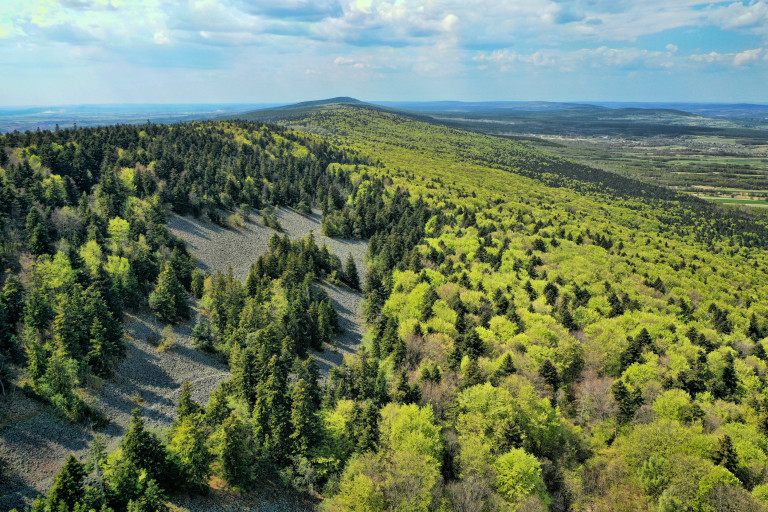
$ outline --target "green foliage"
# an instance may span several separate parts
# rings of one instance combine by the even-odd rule
[[[144,418],[140,409],[134,409],[126,432],[121,443],[122,453],[126,460],[132,463],[139,469],[145,471],[148,477],[155,480],[164,486],[173,485],[173,476],[170,471],[166,450],[157,436],[146,429]]]
[[[347,259],[343,269],[345,282],[354,290],[360,290],[360,285],[358,271],[357,267],[351,254],[350,254]]]
[[[496,485],[499,491],[512,505],[515,510],[531,495],[537,495],[547,506],[551,501],[548,495],[543,481],[541,477],[541,469],[538,460],[533,456],[520,449],[513,449],[497,459],[494,466],[497,475],[496,480]]]
[[[71,453],[67,460],[54,478],[48,497],[48,505],[51,510],[59,510],[63,508],[70,510],[81,501],[85,493],[84,484],[86,474],[84,465],[77,460]]]
[[[173,324],[177,324],[189,317],[189,307],[186,292],[174,270],[169,263],[160,275],[159,274],[157,285],[149,298],[149,304],[152,309],[162,321]]]
[[[217,453],[220,476],[230,485],[237,488],[245,488],[249,487],[254,477],[252,464],[254,460],[250,437],[245,425],[235,414],[231,414],[223,423]]]

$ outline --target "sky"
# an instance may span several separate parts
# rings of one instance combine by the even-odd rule
[[[0,0],[0,106],[114,103],[284,103],[347,95],[369,101],[492,100],[597,101],[667,101],[768,103],[768,2],[760,0],[716,2],[693,0],[207,0]]]

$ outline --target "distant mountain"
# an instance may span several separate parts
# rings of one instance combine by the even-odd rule
[[[514,111],[539,111],[560,110],[577,107],[597,108],[593,105],[578,103],[533,101],[501,101],[479,102],[447,101],[435,101],[431,102],[373,102],[377,105],[404,110],[435,112],[453,111],[458,112],[470,112],[499,110]]]
[[[332,98],[312,101],[307,101],[275,107],[268,110],[292,110],[296,109],[318,107],[330,105],[344,104],[347,105],[371,105],[367,103],[352,97],[336,97]]]
[[[270,106],[269,104],[94,104],[92,105],[68,105],[46,106],[0,107],[0,133],[9,132],[16,130],[22,131],[40,129],[69,128],[76,124],[78,127],[101,126],[112,124],[143,124],[149,120],[154,123],[169,123],[209,119]]]
[[[756,105],[708,105],[661,103],[582,103],[527,101],[514,102],[506,101],[478,102],[446,101],[422,102],[366,102],[350,97],[336,97],[250,111],[238,114],[228,114],[220,119],[237,119],[290,124],[303,119],[309,114],[326,112],[340,108],[364,109],[395,114],[417,120],[480,132],[512,136],[528,136],[534,134],[577,134],[591,136],[667,136],[715,134],[743,137],[764,137],[764,122],[759,121],[762,110]]]
[[[350,97],[335,97],[328,99],[309,101],[269,108],[250,111],[241,114],[224,116],[220,119],[237,119],[266,122],[289,121],[301,118],[313,112],[321,112],[342,107],[351,107],[392,113],[428,122],[436,122],[433,118],[423,113],[400,109],[366,102]]]

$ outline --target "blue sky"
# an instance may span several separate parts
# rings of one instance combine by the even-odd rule
[[[345,95],[367,100],[437,100],[680,101],[768,103],[768,1],[704,2],[696,0],[293,0],[0,0],[0,105],[32,105],[139,102],[163,103],[210,102],[289,102]]]

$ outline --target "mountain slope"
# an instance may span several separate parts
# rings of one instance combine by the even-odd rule
[[[308,238],[298,243],[275,236],[241,284],[232,274],[196,275],[190,286],[210,312],[210,330],[199,335],[205,346],[229,358],[233,377],[205,410],[184,402],[167,444],[159,441],[153,452],[184,458],[190,437],[215,447],[215,457],[200,457],[197,483],[205,489],[209,470],[221,485],[252,489],[273,481],[302,492],[322,490],[326,510],[349,510],[364,502],[375,511],[465,509],[467,504],[487,510],[641,510],[693,503],[698,510],[764,510],[768,480],[763,470],[768,462],[768,256],[765,250],[764,224],[553,156],[511,139],[464,131],[358,105],[327,104],[290,111],[280,122],[315,134],[243,122],[147,127],[143,135],[134,127],[107,128],[92,135],[120,137],[131,151],[108,151],[121,159],[104,165],[122,178],[97,184],[91,217],[112,219],[108,192],[133,183],[143,197],[129,201],[148,219],[130,244],[134,252],[159,232],[151,223],[166,208],[179,213],[199,212],[216,219],[218,208],[230,208],[233,230],[250,206],[290,204],[300,211],[322,210],[321,232],[329,237],[368,239],[363,313],[369,332],[359,353],[331,371],[323,392],[314,386],[312,363],[297,361],[299,343],[322,341],[332,332],[331,298],[312,288],[313,275],[335,282],[356,274],[354,259],[344,265]],[[32,144],[89,133],[13,137],[14,157],[31,159]],[[46,169],[30,176],[14,163],[9,168],[13,194],[32,179],[44,184]],[[179,260],[168,239],[155,253]],[[277,221],[265,208],[264,223]]]

